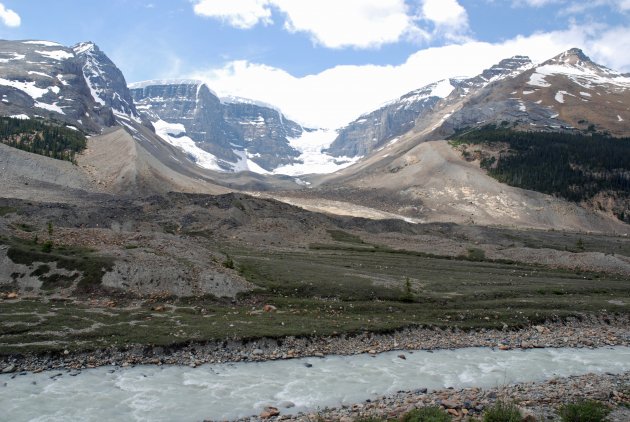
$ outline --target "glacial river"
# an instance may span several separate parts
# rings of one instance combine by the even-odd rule
[[[208,364],[197,367],[147,365],[125,368],[104,367],[84,370],[80,373],[55,370],[38,373],[0,375],[0,419],[10,421],[200,421],[206,419],[223,420],[258,414],[267,405],[295,404],[291,409],[280,409],[284,413],[355,403],[401,390],[457,388],[476,386],[489,388],[517,382],[540,381],[558,376],[562,377],[592,373],[622,373],[630,370],[630,347],[613,347],[595,349],[543,349],[502,351],[485,348],[469,348],[456,350],[388,352],[377,355],[336,356],[255,363]],[[407,359],[398,358],[403,353]]]

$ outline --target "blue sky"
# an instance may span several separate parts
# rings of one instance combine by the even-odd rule
[[[6,39],[47,39],[68,45],[87,40],[96,42],[121,68],[129,82],[151,79],[196,77],[206,80],[218,94],[233,94],[277,104],[291,116],[310,124],[326,126],[338,126],[388,100],[443,77],[473,75],[503,58],[517,54],[528,54],[536,61],[542,61],[572,46],[581,47],[599,63],[630,73],[630,0],[406,0],[106,0],[0,0],[0,37]]]

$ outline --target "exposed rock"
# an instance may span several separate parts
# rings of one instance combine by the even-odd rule
[[[289,138],[298,138],[302,133],[302,127],[283,116],[281,112],[269,107],[262,106],[246,100],[233,99],[223,102],[204,82],[189,80],[151,81],[131,85],[131,93],[141,113],[153,122],[164,121],[174,128],[184,128],[169,133],[176,138],[187,136],[194,141],[197,146],[215,157],[217,165],[225,171],[257,170],[247,164],[249,159],[265,170],[270,171],[281,165],[295,163],[300,153],[289,145]]]

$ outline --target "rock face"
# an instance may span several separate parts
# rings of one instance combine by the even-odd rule
[[[436,139],[449,135],[457,130],[487,124],[507,125],[523,130],[593,130],[606,131],[619,136],[627,135],[630,128],[630,111],[627,105],[630,100],[630,78],[593,62],[580,49],[571,49],[539,65],[527,65],[522,58],[523,67],[515,69],[508,77],[493,80],[488,84],[472,91],[457,104],[457,98],[450,97],[445,107],[456,105],[452,113],[445,117],[442,125],[430,139]]]
[[[424,87],[406,94],[398,99],[370,113],[364,115],[339,130],[339,134],[327,152],[335,156],[345,156],[350,157],[363,156],[387,142],[415,127],[416,120],[432,110],[441,98],[449,94],[454,88],[452,82],[447,79]]]
[[[77,44],[73,47],[73,51],[82,64],[82,72],[87,85],[90,89],[94,101],[99,104],[110,107],[114,113],[139,118],[139,114],[136,109],[129,91],[123,74],[109,58],[92,42],[85,42]]]
[[[92,43],[81,43],[71,49],[50,41],[0,41],[0,115],[9,116],[19,116],[23,118],[42,117],[56,120],[90,133],[99,133],[102,128],[115,125],[117,116],[131,117],[139,120],[122,73],[98,47]]]
[[[347,156],[352,157],[365,155],[411,130],[425,117],[431,114],[442,102],[455,101],[474,93],[494,82],[514,76],[533,66],[529,58],[522,56],[516,56],[504,60],[472,78],[443,80],[408,93],[396,100],[370,113],[364,115],[340,130],[339,134],[327,152],[335,156]]]
[[[299,137],[303,130],[301,126],[285,117],[277,110],[242,100],[234,99],[223,101],[202,82],[198,81],[182,80],[184,81],[151,81],[131,85],[131,94],[139,109],[143,113],[154,123],[159,134],[179,147],[189,150],[191,155],[196,156],[198,165],[220,171],[235,171],[248,170],[260,173],[264,173],[282,165],[295,163],[300,153],[289,145],[289,139]],[[196,147],[211,155],[211,158],[198,151],[192,151]],[[211,162],[204,166],[203,159]]]

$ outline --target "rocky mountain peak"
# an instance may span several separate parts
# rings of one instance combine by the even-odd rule
[[[560,64],[566,64],[573,65],[582,66],[586,64],[594,64],[590,58],[579,48],[572,48],[558,55],[550,60],[549,62]]]
[[[91,51],[95,50],[100,51],[95,43],[90,41],[85,41],[87,42],[82,42],[77,44],[72,47],[72,48],[76,55],[84,54],[89,51]]]
[[[139,120],[139,115],[136,109],[123,74],[109,58],[95,43],[89,41],[77,44],[71,48],[82,65],[82,72],[87,85],[95,102],[103,106],[109,107],[113,110],[114,114],[126,116]]]

